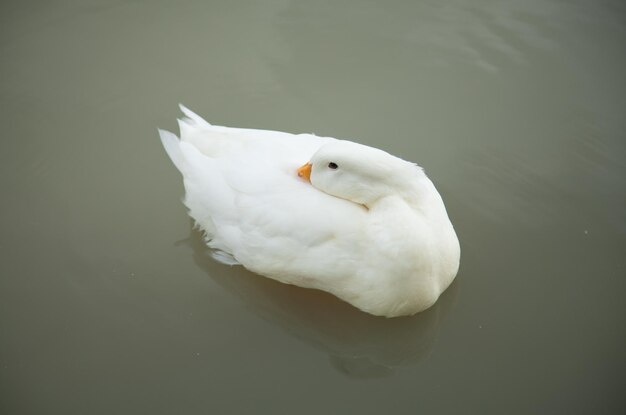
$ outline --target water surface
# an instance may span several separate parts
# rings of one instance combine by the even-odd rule
[[[3,130],[0,151],[0,408],[5,414],[408,413],[614,413],[624,406],[625,349],[626,147],[626,9],[620,1],[285,1],[68,1],[4,2],[0,5],[0,119]],[[159,144],[156,127],[176,130],[177,102],[182,102],[215,124],[331,135],[379,147],[423,166],[441,192],[462,243],[462,265],[456,282],[431,310],[410,318],[387,320],[367,316],[325,294],[287,286],[210,261],[180,202],[183,183]]]

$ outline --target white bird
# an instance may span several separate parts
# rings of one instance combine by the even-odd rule
[[[159,130],[164,149],[183,176],[185,191],[184,203],[189,210],[189,214],[203,231],[216,260],[231,265],[242,265],[249,270],[284,283],[327,291],[367,313],[389,317],[411,315],[431,307],[455,277],[459,268],[460,249],[458,240],[439,193],[421,168],[378,149],[348,141],[308,134],[291,134],[283,132],[213,126],[181,104],[185,117],[179,120],[180,139],[168,131]]]

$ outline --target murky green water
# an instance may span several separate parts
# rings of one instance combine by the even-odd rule
[[[626,284],[626,9],[621,1],[251,1],[77,1],[3,2],[0,6],[0,193],[0,411],[4,414],[181,414],[264,413],[272,414],[489,413],[618,413],[624,408]],[[181,204],[182,181],[162,149],[155,128],[174,129],[179,100],[217,124],[322,134],[354,139],[421,163],[440,189],[462,243],[462,265],[457,281],[433,309],[412,318],[385,320],[367,316],[323,294],[290,287],[210,261]]]

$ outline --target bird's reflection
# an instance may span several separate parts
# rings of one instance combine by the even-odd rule
[[[192,228],[189,237],[179,243],[192,247],[195,263],[221,286],[243,299],[249,308],[260,317],[281,327],[288,333],[328,354],[333,367],[350,377],[361,378],[383,377],[393,373],[397,367],[417,362],[429,354],[436,340],[440,323],[455,301],[458,283],[453,283],[433,307],[414,316],[388,319],[369,315],[325,292],[283,284],[250,272],[239,266],[228,266],[217,263],[212,259],[200,233]]]

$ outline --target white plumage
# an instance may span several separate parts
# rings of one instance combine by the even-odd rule
[[[251,271],[285,283],[327,291],[368,313],[390,317],[414,314],[431,306],[454,279],[458,269],[460,253],[459,243],[440,196],[421,168],[377,149],[347,141],[307,134],[295,135],[281,132],[213,126],[181,105],[185,118],[179,120],[180,139],[170,132],[159,130],[165,150],[183,176],[186,193],[184,200],[190,215],[206,234],[207,244],[214,249],[214,259],[232,265],[240,264]]]

